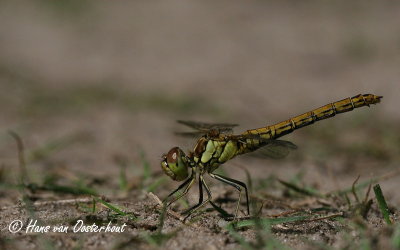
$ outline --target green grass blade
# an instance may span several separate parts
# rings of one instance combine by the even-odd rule
[[[150,165],[148,161],[144,152],[145,151],[141,151],[140,153],[143,169],[143,183],[151,177],[151,170]]]
[[[160,216],[159,221],[157,232],[159,234],[161,234],[162,233],[162,229],[164,225],[166,212],[167,212],[167,205],[165,204],[163,204],[162,209]]]
[[[59,185],[52,184],[38,185],[34,183],[30,183],[25,186],[27,188],[33,191],[37,190],[50,191],[58,193],[65,193],[79,195],[97,195],[97,192],[92,189],[88,187],[81,186],[79,187],[75,187]]]
[[[395,249],[400,249],[400,224],[397,224],[397,225],[392,236],[392,244]]]
[[[116,206],[109,203],[98,197],[94,197],[97,203],[98,202],[102,204],[116,213],[122,216],[126,216],[130,218],[131,219],[137,219],[137,217],[132,214],[129,214],[123,211],[119,208]]]
[[[248,242],[236,231],[233,223],[229,223],[226,228],[231,236],[241,245],[243,249],[247,249],[251,250],[255,248],[251,246],[249,242]]]
[[[177,235],[177,233],[182,229],[180,228],[179,228],[169,233],[162,233],[162,231],[166,217],[167,211],[167,206],[164,204],[162,207],[156,232],[153,234],[147,234],[147,233],[142,236],[146,242],[147,241],[150,244],[156,246],[160,246],[164,244],[167,241]]]
[[[357,185],[352,186],[344,189],[333,192],[331,192],[340,196],[350,193],[363,188],[368,187],[371,183],[375,183],[379,180],[376,178],[372,178],[372,179],[365,181]]]
[[[390,221],[389,210],[386,201],[384,197],[381,189],[379,184],[376,184],[373,188],[376,198],[378,202],[378,205],[387,224],[391,225],[392,223],[391,219]]]
[[[292,183],[287,182],[282,180],[278,180],[279,182],[288,188],[293,190],[294,191],[305,195],[310,196],[322,197],[323,195],[314,190],[307,189],[299,187],[296,185]]]
[[[399,175],[400,174],[400,170],[397,170],[375,178],[372,178],[361,183],[357,185],[352,186],[345,189],[340,190],[331,192],[326,195],[333,194],[341,196],[351,192],[353,192],[362,188],[368,187],[370,185],[378,183],[380,181],[386,180],[390,178],[392,178]]]

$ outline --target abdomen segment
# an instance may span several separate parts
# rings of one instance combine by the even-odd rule
[[[274,125],[246,131],[243,135],[252,134],[256,135],[264,139],[275,139],[284,135],[288,134],[297,129],[314,123],[314,122],[332,117],[337,114],[347,112],[359,107],[368,106],[371,104],[379,103],[382,96],[377,96],[372,94],[368,94],[360,95],[362,94],[335,102],[334,102],[300,115]],[[260,142],[261,141],[253,138],[251,138],[246,140],[246,144],[249,149],[253,150],[261,146]]]

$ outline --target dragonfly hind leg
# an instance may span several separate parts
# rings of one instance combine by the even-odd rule
[[[202,207],[206,204],[212,199],[212,195],[210,190],[206,183],[205,183],[204,179],[202,175],[200,175],[199,178],[199,203],[194,206],[183,212],[182,214],[187,214],[187,216],[183,219],[185,220],[193,213]],[[203,199],[203,185],[207,193],[208,197],[204,202]]]
[[[246,196],[246,200],[247,210],[248,215],[250,215],[249,202],[248,190],[246,184],[240,181],[236,180],[226,177],[216,174],[210,173],[208,174],[213,178],[218,180],[226,184],[230,185],[234,187],[238,190],[239,194],[239,196],[238,201],[236,206],[235,215],[234,219],[238,218],[237,217],[239,207],[241,198],[242,188],[244,188]]]

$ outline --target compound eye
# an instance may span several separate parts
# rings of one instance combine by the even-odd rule
[[[187,178],[188,176],[188,167],[186,164],[185,159],[185,155],[183,151],[177,147],[174,147],[166,154],[161,162],[161,166],[165,173],[174,180],[177,181],[181,181]]]
[[[178,147],[175,147],[173,148],[167,153],[166,158],[167,163],[171,163],[173,164],[177,162],[180,155],[180,152]]]

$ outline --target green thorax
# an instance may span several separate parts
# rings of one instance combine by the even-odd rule
[[[210,139],[205,137],[201,137],[198,141],[194,149],[193,156],[194,162],[200,166],[204,167],[205,171],[210,172],[214,171],[220,165],[233,158],[239,154],[243,151],[243,144],[236,140],[228,140],[222,137],[220,138],[214,138]]]

